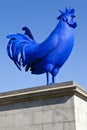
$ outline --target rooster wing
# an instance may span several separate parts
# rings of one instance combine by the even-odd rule
[[[9,56],[11,60],[13,60],[16,65],[20,71],[21,69],[21,67],[25,67],[25,71],[29,71],[27,70],[33,65],[31,64],[37,63],[43,59],[43,57],[47,56],[50,52],[54,50],[55,46],[56,48],[56,42],[54,42],[55,44],[53,44],[51,39],[49,38],[51,37],[48,38],[40,44],[35,41],[35,40],[30,38],[30,37],[25,34],[22,34],[19,33],[15,34],[9,35],[6,37],[10,39],[8,44],[7,46],[7,50],[8,56]]]

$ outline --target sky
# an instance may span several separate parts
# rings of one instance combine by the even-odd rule
[[[75,39],[74,46],[73,50],[70,56],[66,62],[60,70],[56,78],[56,83],[71,81],[72,80],[79,85],[84,89],[87,91],[87,24],[87,0],[80,1],[78,0],[12,0],[0,0],[0,92],[16,90],[32,87],[46,85],[46,76],[45,74],[39,75],[32,75],[30,72],[20,71],[18,69],[15,65],[10,59],[7,54],[6,49],[8,43],[8,39],[5,37],[9,34],[18,33],[23,33],[21,29],[24,25],[25,26],[29,27],[36,41],[40,43],[48,37],[48,36],[55,27],[58,22],[59,21],[55,19],[60,15],[59,10],[64,10],[66,6],[68,9],[69,7],[74,8],[76,12],[75,11],[76,16],[77,28],[73,30]]]

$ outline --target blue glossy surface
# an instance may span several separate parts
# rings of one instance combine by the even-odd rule
[[[30,70],[32,74],[41,74],[46,73],[47,79],[47,84],[51,84],[50,83],[54,84],[55,82],[55,78],[59,71],[62,66],[65,62],[69,56],[73,48],[74,41],[73,28],[76,28],[77,25],[74,19],[75,15],[74,16],[75,10],[73,9],[68,9],[66,8],[64,12],[60,10],[61,14],[58,18],[57,16],[57,18],[59,21],[56,27],[55,28],[48,37],[48,38],[41,43],[40,44],[34,40],[34,39],[30,31],[27,27],[24,27],[21,29],[25,31],[25,34],[20,34],[20,33],[8,35],[8,36],[6,37],[10,39],[7,46],[7,51],[8,55],[14,62],[19,69],[20,71],[22,67],[25,67],[25,71],[26,71]],[[52,76],[52,82],[49,81],[49,72]]]

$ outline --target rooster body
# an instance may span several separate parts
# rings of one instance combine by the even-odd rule
[[[74,37],[72,28],[75,28],[76,26],[76,22],[72,19],[75,17],[74,14],[74,9],[66,9],[65,12],[60,11],[61,13],[62,14],[58,17],[59,21],[59,22],[56,27],[48,37],[47,39],[40,44],[34,40],[34,39],[30,31],[27,27],[24,27],[23,30],[25,30],[25,34],[20,34],[20,33],[6,36],[10,39],[7,46],[7,50],[9,57],[13,60],[17,67],[21,70],[21,67],[25,67],[25,71],[28,71],[30,68],[31,73],[34,74],[41,74],[46,73],[47,77],[47,84],[50,84],[49,77],[49,72],[52,76],[52,83],[55,83],[55,78],[59,71],[62,66],[65,62],[69,56],[72,50],[74,42]]]

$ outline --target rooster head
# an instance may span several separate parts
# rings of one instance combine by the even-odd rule
[[[56,18],[59,20],[63,20],[62,21],[67,23],[69,26],[69,27],[76,28],[77,24],[74,19],[75,17],[75,10],[72,8],[73,9],[69,8],[70,9],[65,8],[65,11],[60,10],[58,11],[62,14]]]

